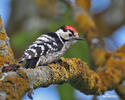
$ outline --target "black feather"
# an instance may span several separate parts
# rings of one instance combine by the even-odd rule
[[[36,66],[37,60],[38,62],[39,58],[38,56],[37,58],[29,59],[26,60],[26,64],[23,66],[26,68],[35,68]]]

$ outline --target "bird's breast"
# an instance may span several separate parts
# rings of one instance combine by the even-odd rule
[[[62,57],[66,51],[67,49],[66,45],[65,47],[64,45],[63,47],[60,51],[56,52],[50,53],[45,56],[44,55],[40,56],[40,65],[44,65],[49,64],[53,62],[55,62],[61,58],[59,57]]]

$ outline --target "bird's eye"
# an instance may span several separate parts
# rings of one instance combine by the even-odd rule
[[[69,30],[72,34],[73,36],[73,31],[71,30]]]
[[[69,37],[73,36],[73,34],[69,34]]]

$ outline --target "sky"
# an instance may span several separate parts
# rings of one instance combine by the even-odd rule
[[[12,0],[0,0],[0,15],[3,21],[4,26],[6,27],[7,21],[9,17],[11,9],[10,6],[10,1]]]
[[[32,94],[33,100],[60,100],[59,95],[54,85],[52,85],[46,88],[41,88],[35,89],[33,95]],[[27,92],[22,99],[23,100],[32,100],[27,96]]]
[[[124,25],[118,29],[114,32],[114,34],[109,37],[105,37],[106,48],[109,50],[116,50],[116,48],[123,45],[124,43],[125,45],[125,25]],[[51,85],[53,86],[51,86],[47,88],[41,88],[34,90],[33,98],[35,98],[32,100],[41,100],[41,97],[44,100],[60,100],[59,95],[55,87],[55,86]],[[6,27],[7,21],[9,17],[11,10],[10,5],[10,1],[12,0],[0,0],[0,14],[2,17],[3,22],[5,27]],[[101,11],[106,9],[110,4],[111,3],[110,0],[91,0],[93,1],[92,4],[91,11],[94,13],[99,13]],[[108,91],[103,95],[98,96],[98,100],[119,100],[119,99],[114,90],[110,91]],[[83,99],[81,98],[85,98],[85,100],[91,100],[92,96],[93,95],[86,95],[76,90],[75,93],[76,98]],[[27,96],[27,94],[25,94],[22,100],[30,100]],[[101,7],[103,9],[97,9]]]

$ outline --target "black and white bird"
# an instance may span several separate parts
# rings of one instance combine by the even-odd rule
[[[23,66],[26,68],[34,68],[40,65],[44,65],[49,64],[56,61],[60,59],[60,57],[64,55],[64,54],[70,46],[77,42],[77,40],[83,40],[83,38],[80,38],[77,31],[71,26],[65,25],[61,27],[55,32],[53,32],[42,35],[36,39],[36,41],[26,49],[23,55],[19,60],[19,64],[20,63],[24,61],[26,61],[26,64]]]

